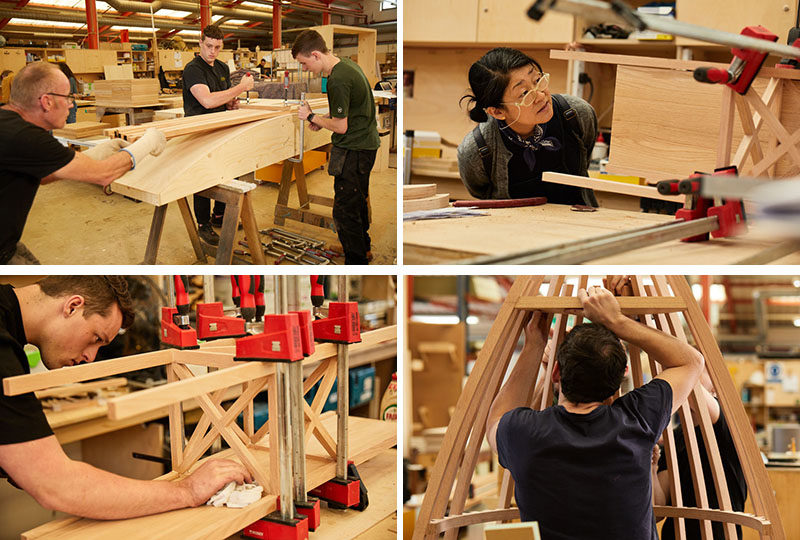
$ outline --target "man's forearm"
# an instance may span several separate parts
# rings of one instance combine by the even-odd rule
[[[487,419],[487,427],[499,421],[505,413],[517,407],[530,406],[530,394],[531,386],[536,381],[539,368],[539,361],[542,357],[544,347],[530,347],[526,345],[519,356],[505,384],[501,387],[492,404]]]
[[[335,133],[342,133],[346,132],[346,124],[344,127],[344,131],[342,131],[343,126],[341,121],[344,119],[337,118],[333,118],[329,115],[323,116],[315,114],[311,122],[316,125],[325,129],[327,129]]]
[[[69,474],[56,477],[44,488],[40,503],[50,508],[75,515],[96,519],[124,519],[168,511],[192,506],[191,493],[176,482],[164,481],[147,481],[130,479],[107,472],[81,462],[71,461],[69,467]]]
[[[237,85],[226,90],[210,93],[202,104],[204,108],[209,109],[217,108],[226,104],[243,92],[243,90]]]
[[[640,348],[664,368],[668,368],[684,366],[698,362],[702,362],[702,357],[699,352],[689,345],[670,335],[625,317],[608,328],[622,340],[626,341]]]

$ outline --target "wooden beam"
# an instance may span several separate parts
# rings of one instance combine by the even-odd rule
[[[553,172],[544,172],[542,175],[542,181],[553,183],[597,190],[600,191],[674,202],[682,204],[685,202],[685,195],[663,195],[659,193],[655,187],[630,184],[621,182],[599,179]]]
[[[440,519],[435,519],[431,521],[433,531],[440,534],[454,528],[458,528],[481,523],[500,521],[507,521],[520,518],[519,509],[515,508],[483,510],[485,511],[474,512],[450,516]]]
[[[670,296],[653,296],[649,297],[616,297],[619,303],[623,313],[627,315],[636,315],[658,313],[670,313],[684,311],[687,307],[682,299]],[[580,300],[576,297],[536,296],[522,296],[515,302],[515,309],[544,311],[550,313],[562,313],[569,310],[583,310]]]
[[[6,396],[12,396],[76,382],[85,381],[168,364],[172,361],[173,350],[162,350],[114,359],[100,362],[62,368],[46,372],[3,378],[3,391]]]
[[[653,508],[655,517],[677,518],[681,517],[689,519],[708,520],[725,523],[731,523],[751,528],[760,533],[770,534],[772,529],[771,522],[767,519],[743,512],[725,511],[713,509],[703,509],[692,507],[679,507],[655,505]]]

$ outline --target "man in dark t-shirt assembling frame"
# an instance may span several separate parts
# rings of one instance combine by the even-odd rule
[[[135,480],[113,474],[69,458],[64,452],[48,424],[39,401],[32,392],[14,396],[5,396],[0,383],[0,476],[33,496],[43,507],[93,519],[124,519],[204,504],[214,493],[231,481],[250,481],[250,474],[239,464],[229,460],[209,459],[190,475],[176,482]],[[23,347],[27,342],[39,348],[42,362],[50,370],[93,361],[100,347],[109,343],[121,329],[131,326],[134,316],[126,280],[120,276],[50,276],[32,285],[16,289],[8,285],[0,285],[0,379],[30,373],[30,368]]]
[[[704,364],[702,355],[687,343],[625,317],[612,293],[601,287],[590,287],[577,293],[583,305],[583,315],[593,323],[574,326],[558,347],[552,381],[559,386],[558,405],[539,411],[532,410],[526,400],[538,374],[534,370],[545,348],[548,330],[542,313],[535,313],[526,330],[526,344],[511,373],[492,404],[487,420],[487,438],[491,447],[497,451],[500,464],[509,470],[515,481],[515,493],[522,521],[538,521],[543,537],[549,540],[595,540],[628,538],[658,540],[652,509],[651,460],[653,446],[668,423],[670,416],[687,398],[698,379]],[[622,396],[609,405],[603,404],[619,389],[628,361],[620,339],[639,347],[662,366],[663,371],[650,382]]]
[[[231,87],[230,71],[227,65],[216,58],[223,47],[223,34],[220,28],[214,25],[210,25],[202,30],[200,41],[200,54],[186,65],[183,72],[183,101],[184,113],[186,117],[223,111],[238,108],[237,96],[253,88],[254,80],[249,74],[243,77],[238,85]],[[225,203],[216,200],[212,217],[209,198],[194,194],[193,205],[200,238],[208,244],[218,245],[219,237],[212,227],[221,227],[225,208]]]
[[[332,131],[332,146],[328,171],[334,178],[334,196],[333,217],[341,244],[345,254],[345,264],[367,264],[372,242],[369,235],[369,212],[367,200],[369,193],[369,178],[380,143],[377,127],[374,97],[368,80],[359,66],[348,59],[340,59],[329,51],[322,36],[317,31],[305,30],[297,37],[292,48],[292,54],[306,70],[328,76],[327,89],[330,114],[323,116],[314,114],[306,102],[298,108],[298,118],[310,121],[309,128],[315,131],[325,128]]]
[[[46,62],[36,62],[28,65],[20,71],[12,83],[9,103],[0,107],[0,264],[38,264],[38,260],[19,242],[39,185],[69,179],[106,186],[134,167],[149,154],[159,155],[167,141],[161,132],[152,128],[147,130],[142,138],[131,145],[120,139],[104,141],[84,152],[76,152],[60,144],[48,131],[64,127],[69,113],[75,102],[67,78],[56,65]]]

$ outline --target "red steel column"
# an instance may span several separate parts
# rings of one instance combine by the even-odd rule
[[[281,2],[278,0],[274,0],[272,4],[273,8],[272,29],[273,33],[272,40],[272,45],[273,49],[279,49],[281,46]]]
[[[85,6],[88,36],[87,35],[88,47],[90,49],[99,49],[99,34],[95,0],[85,0]]]
[[[206,27],[212,23],[211,18],[211,9],[209,0],[200,0],[200,6],[201,31]]]
[[[330,11],[329,9],[332,2],[332,0],[331,1],[325,0],[325,3],[328,9],[329,10],[323,11],[322,25],[329,25],[330,23]]]

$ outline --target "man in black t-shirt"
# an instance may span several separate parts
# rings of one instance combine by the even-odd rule
[[[48,424],[38,399],[31,393],[9,396],[2,392],[0,396],[0,475],[31,495],[45,508],[96,519],[122,519],[204,504],[217,491],[229,482],[250,480],[250,474],[239,464],[229,460],[208,460],[190,475],[175,482],[133,480],[100,470],[87,464],[70,459],[64,452]],[[50,370],[93,361],[100,347],[109,343],[121,329],[131,326],[134,316],[126,280],[119,276],[50,276],[33,285],[16,289],[8,285],[0,285],[0,380],[31,372],[23,346],[28,343],[38,346],[43,364]]]
[[[536,380],[538,365],[546,344],[548,318],[536,312],[526,330],[526,344],[510,375],[493,402],[487,418],[487,438],[491,447],[497,451],[500,464],[509,470],[515,482],[515,495],[523,521],[538,521],[543,537],[549,540],[610,539],[630,538],[658,540],[652,509],[650,462],[653,445],[667,424],[670,416],[687,398],[703,369],[703,358],[695,349],[671,336],[634,321],[623,315],[614,296],[601,286],[578,291],[584,316],[594,323],[574,326],[559,346],[553,371],[553,382],[559,385],[558,405],[539,411],[529,408],[530,387]],[[627,365],[626,355],[620,339],[639,347],[664,368],[651,382],[617,399],[610,405],[605,404],[619,388]]]
[[[38,260],[19,242],[29,212],[39,185],[65,179],[69,179],[106,186],[132,168],[149,154],[157,155],[164,149],[165,137],[159,130],[149,129],[141,139],[130,145],[120,139],[105,141],[88,150],[79,153],[62,146],[48,131],[64,127],[70,110],[74,105],[74,95],[70,94],[70,82],[56,65],[46,62],[36,62],[28,65],[19,72],[12,83],[9,103],[0,108],[0,264],[37,264]]]
[[[202,30],[200,42],[200,54],[187,64],[183,72],[183,101],[184,113],[186,117],[223,111],[238,108],[237,96],[253,88],[254,80],[249,74],[243,77],[238,85],[231,87],[230,70],[226,64],[216,59],[223,46],[223,33],[216,25],[210,25]],[[218,245],[219,237],[211,226],[221,227],[226,204],[216,200],[212,217],[209,198],[194,194],[193,205],[200,238],[208,244]]]

